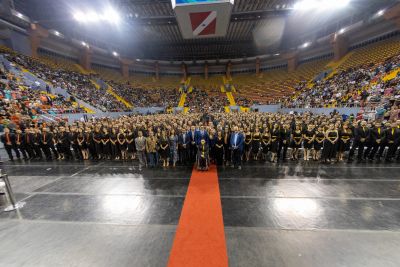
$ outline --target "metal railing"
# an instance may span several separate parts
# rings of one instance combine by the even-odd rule
[[[6,190],[6,194],[10,205],[5,208],[4,211],[7,212],[16,210],[21,208],[24,207],[25,203],[26,202],[16,202],[9,179],[7,174],[2,174],[0,168],[0,179],[2,179],[4,181]]]

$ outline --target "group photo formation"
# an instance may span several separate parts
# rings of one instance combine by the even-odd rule
[[[0,241],[0,266],[53,266],[238,267],[326,267],[347,266],[358,267],[399,267],[400,217],[400,3],[396,0],[118,0],[80,0],[62,1],[40,0],[0,0]]]

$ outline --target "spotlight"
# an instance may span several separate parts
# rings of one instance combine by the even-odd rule
[[[23,14],[22,14],[18,12],[16,14],[17,17],[22,19],[23,18]]]
[[[340,29],[338,33],[341,34],[343,34],[346,30],[347,29],[343,28],[341,29]]]
[[[307,42],[302,45],[301,46],[302,48],[306,48],[310,46],[311,43],[309,42]]]
[[[279,56],[280,54],[281,53],[278,53],[274,54],[274,56]]]
[[[119,23],[121,18],[120,17],[119,13],[114,9],[110,7],[103,12],[103,18],[110,23],[118,24]]]
[[[113,56],[117,57],[119,54],[115,51],[112,52]]]
[[[94,11],[90,11],[86,16],[86,20],[90,22],[96,22],[100,20],[100,16],[96,13]]]
[[[81,44],[86,47],[89,48],[89,46],[86,42],[82,41]]]
[[[350,0],[334,0],[336,1],[328,0],[302,0],[296,3],[295,2],[294,9],[297,10],[307,10],[316,9],[320,10],[327,9],[336,9],[346,7],[350,2]]]
[[[377,16],[381,16],[384,15],[385,11],[386,10],[381,10],[377,12]]]
[[[77,20],[79,22],[85,22],[86,20],[86,16],[81,12],[79,11],[77,12],[73,15],[75,20]]]
[[[60,36],[60,32],[56,31],[54,31],[54,33],[56,36]]]

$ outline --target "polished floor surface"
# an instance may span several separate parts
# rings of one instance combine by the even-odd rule
[[[240,171],[229,168],[218,168],[218,179],[227,254],[230,266],[291,266],[302,267],[347,266],[351,267],[400,266],[400,165],[351,164],[321,165],[311,163],[263,164],[248,164]],[[12,163],[4,162],[2,171],[8,174],[17,199],[25,201],[27,205],[17,212],[0,212],[0,266],[167,266],[192,173],[192,167],[177,167],[166,170],[139,168],[138,163],[104,162],[33,162],[28,164],[16,161]]]

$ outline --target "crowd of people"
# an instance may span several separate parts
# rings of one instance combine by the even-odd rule
[[[135,107],[176,107],[180,98],[180,94],[178,89],[166,89],[160,88],[150,89],[146,89],[133,86],[128,82],[124,84],[117,83],[113,81],[107,81],[107,82],[119,96],[120,96]]]
[[[211,87],[209,91],[201,87],[194,87],[191,92],[188,92],[185,103],[185,107],[189,107],[189,112],[194,113],[204,112],[208,113],[219,112],[224,112],[224,107],[229,106],[229,102],[227,98],[225,93],[221,94],[220,89],[212,88]]]
[[[66,90],[70,94],[79,99],[103,111],[123,111],[127,110],[124,105],[107,92],[106,88],[97,88],[92,82],[90,76],[58,68],[54,68],[44,63],[37,59],[13,52],[10,52],[4,55],[9,61],[15,63],[17,67],[20,66],[28,70],[38,78],[51,83],[55,88],[59,87]]]
[[[318,115],[309,113],[301,114],[252,113],[202,113],[179,115],[165,114],[142,116],[138,115],[124,116],[115,119],[105,118],[92,119],[85,121],[77,121],[70,124],[64,122],[54,123],[35,122],[27,118],[12,128],[7,127],[1,139],[11,160],[22,158],[26,160],[121,160],[126,161],[138,158],[140,165],[152,167],[159,166],[167,167],[179,164],[188,165],[200,160],[206,164],[229,165],[241,169],[243,163],[254,161],[273,162],[292,160],[316,161],[325,163],[345,161],[352,162],[356,153],[358,162],[384,160],[388,162],[400,159],[400,117],[394,118],[390,121],[367,121],[350,116],[345,116],[335,113],[328,115]]]
[[[400,67],[400,55],[386,59],[382,62],[363,65],[356,68],[350,68],[339,72],[328,79],[323,79],[316,81],[312,88],[307,88],[307,82],[301,82],[296,88],[294,95],[283,100],[283,105],[290,108],[299,107],[323,107],[330,106],[337,107],[344,106],[348,107],[373,105],[378,106],[387,105],[391,106],[396,102],[400,102],[400,74],[392,80],[384,81],[382,78],[393,70]]]
[[[26,84],[22,78],[15,75],[10,72],[2,65],[0,65],[0,131],[10,123],[18,123],[26,117],[29,118],[34,119],[41,114],[55,114],[78,113],[86,112],[74,101],[73,97],[68,99],[61,95],[53,95],[39,89],[31,87],[34,86]]]

